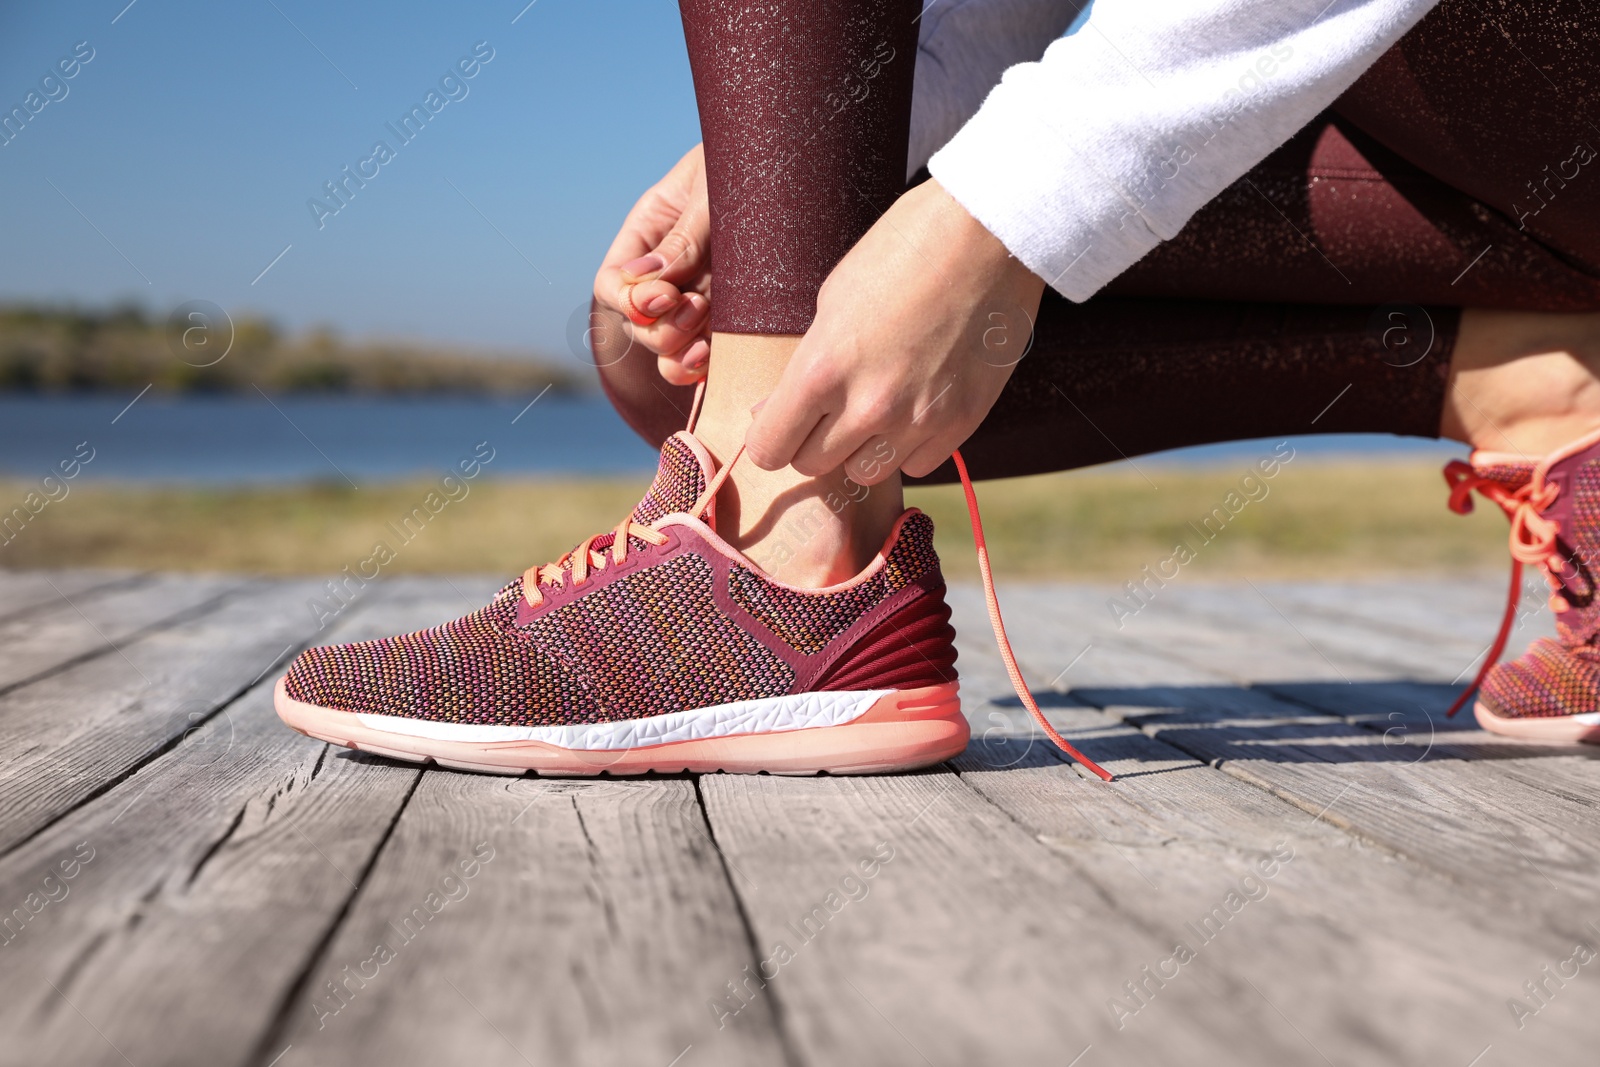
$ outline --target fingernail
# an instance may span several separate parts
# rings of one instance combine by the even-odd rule
[[[653,317],[662,315],[675,304],[675,298],[669,294],[658,294],[647,301],[644,307],[645,313]]]
[[[685,296],[683,305],[675,316],[673,321],[675,326],[681,329],[687,330],[693,327],[698,321],[702,313],[697,301],[689,296]]]
[[[767,398],[764,398],[751,407],[750,412],[753,415],[759,412],[767,402]]]
[[[621,266],[621,270],[625,273],[636,278],[659,272],[665,268],[667,264],[664,258],[657,254],[653,253],[640,257]]]
[[[682,362],[684,369],[695,370],[705,365],[709,359],[709,345],[703,341],[697,341],[686,353]]]

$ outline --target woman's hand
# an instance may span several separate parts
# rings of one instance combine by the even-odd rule
[[[864,486],[879,483],[899,468],[916,477],[936,469],[982,422],[1028,347],[1044,285],[934,180],[903,194],[831,272],[818,295],[816,318],[800,343],[771,396],[761,406],[746,437],[749,457],[768,471],[791,465],[802,474],[816,477],[843,467],[848,477]]]
[[[634,204],[595,278],[594,295],[599,304],[632,319],[635,339],[657,354],[661,375],[674,385],[691,384],[704,376],[709,355],[709,297],[711,281],[709,216],[702,147],[697,145]],[[628,315],[630,303],[636,315]]]

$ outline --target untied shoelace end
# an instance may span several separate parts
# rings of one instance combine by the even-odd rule
[[[1078,750],[1059,733],[1042,713],[1023,677],[1008,638],[1000,611],[975,492],[963,457],[958,449],[952,455],[965,494],[988,611],[998,647],[1017,695],[1038,724],[1055,745],[1075,761],[1106,782],[1115,781],[1114,776]]]

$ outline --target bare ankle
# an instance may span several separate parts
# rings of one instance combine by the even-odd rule
[[[899,475],[872,487],[860,485],[838,472],[812,479],[790,468],[770,473],[744,461],[735,467],[716,502],[717,533],[773,578],[801,588],[819,588],[843,582],[861,573],[880,549],[904,507]],[[713,339],[707,392],[695,433],[720,464],[729,462],[739,450],[751,420],[750,407],[770,394],[798,341],[798,337],[716,334]]]
[[[1600,425],[1600,314],[1551,314],[1467,309],[1463,313],[1441,420],[1441,436],[1470,444],[1479,449],[1543,456]]]
[[[878,552],[903,507],[898,479],[868,488],[838,475],[804,481],[769,504],[758,518],[736,533],[735,545],[772,577],[800,588],[820,588],[846,581],[863,571]]]

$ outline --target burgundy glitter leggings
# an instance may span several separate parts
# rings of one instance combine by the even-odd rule
[[[962,447],[976,476],[993,477],[1066,469],[1190,444],[1315,432],[1379,432],[1436,437],[1459,311],[1463,306],[1555,311],[1600,310],[1600,27],[1580,0],[1444,0],[1323,115],[1199,212],[1185,228],[1088,302],[1075,305],[1047,291],[1032,346],[982,428]],[[713,327],[728,333],[801,333],[811,319],[817,289],[833,265],[900,192],[908,133],[918,0],[826,0],[798,3],[680,0],[706,147],[714,271]],[[635,351],[602,371],[609,394],[635,429],[654,442],[681,426],[687,399],[662,388],[649,353]]]

